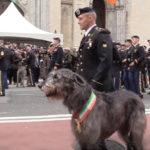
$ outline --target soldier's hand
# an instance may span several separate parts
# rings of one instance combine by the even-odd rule
[[[129,67],[130,65],[130,67],[134,66],[134,62],[131,62],[133,63],[130,63]]]
[[[123,62],[121,63],[125,63],[127,60],[127,59],[125,59],[121,61]]]
[[[54,66],[54,69],[55,71],[59,69],[58,68],[57,66]]]

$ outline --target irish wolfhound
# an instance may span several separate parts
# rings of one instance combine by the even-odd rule
[[[104,93],[96,91],[79,75],[67,69],[62,69],[55,72],[51,72],[48,76],[46,80],[43,84],[39,86],[45,93],[49,100],[56,99],[63,99],[63,103],[67,106],[69,110],[72,114],[72,128],[77,140],[79,143],[82,150],[100,150],[101,146],[100,142],[112,135],[116,130],[125,142],[128,150],[143,150],[142,142],[144,131],[146,125],[146,121],[145,110],[144,105],[141,99],[135,94],[131,92],[127,91],[118,91],[110,93]]]

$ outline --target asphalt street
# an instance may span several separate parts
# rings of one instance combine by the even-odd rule
[[[52,100],[53,101],[48,101],[44,94],[44,93],[41,92],[38,87],[30,87],[20,88],[16,88],[15,85],[11,85],[6,91],[6,96],[4,97],[0,97],[0,118],[3,117],[11,117],[30,116],[41,116],[58,115],[62,115],[67,116],[69,113],[67,109],[62,103],[62,101],[58,101]],[[146,93],[150,91],[149,89],[147,89],[143,99],[142,99],[145,105],[146,111],[149,112],[150,112],[150,95]]]
[[[66,108],[62,105],[62,101],[48,101],[47,99],[41,91],[37,87],[33,87],[17,88],[13,85],[14,86],[10,86],[10,88],[6,90],[6,96],[4,97],[0,97],[0,117],[6,117],[25,116],[42,116],[49,115],[64,114],[68,114],[68,112]]]

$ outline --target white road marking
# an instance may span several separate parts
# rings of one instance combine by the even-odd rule
[[[39,122],[43,121],[41,122],[52,121],[67,120],[71,120],[71,116],[73,115],[69,114],[57,114],[59,115],[55,115],[39,116],[28,116],[12,117],[1,117],[0,119],[0,123],[10,123],[25,122]]]
[[[150,113],[150,109],[145,109],[146,114],[149,114]]]
[[[70,114],[60,114],[56,115],[52,115],[38,116],[27,116],[11,117],[1,117],[0,119],[0,123],[12,123],[27,122],[45,122],[56,121],[60,121],[64,120],[63,121],[67,120],[71,120],[71,116],[73,115]],[[146,109],[146,114],[150,114],[150,109]]]

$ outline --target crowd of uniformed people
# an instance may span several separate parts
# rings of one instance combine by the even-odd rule
[[[147,88],[149,87],[150,79],[150,48],[145,47],[147,46],[141,45],[139,44],[140,40],[140,37],[136,35],[130,39],[126,39],[125,41],[126,42],[122,44],[120,43],[114,43],[114,48],[117,49],[118,53],[117,57],[113,60],[113,71],[114,85],[116,90],[118,90],[122,87],[123,87],[128,90],[135,92],[137,94],[142,98],[143,98],[143,92],[145,92],[145,88]],[[148,40],[148,43],[150,47],[150,40]]]
[[[29,86],[34,87],[38,83],[39,79],[45,80],[47,75],[50,71],[55,70],[62,68],[66,68],[70,69],[75,72],[79,66],[76,60],[80,59],[80,54],[78,56],[71,51],[70,48],[63,48],[60,44],[60,38],[54,38],[54,41],[49,45],[48,49],[34,45],[29,44],[25,44],[21,47],[15,43],[4,42],[3,40],[0,40],[0,96],[5,96],[5,89],[8,89],[10,84],[15,84],[18,86],[18,82],[23,86]],[[145,92],[145,88],[149,88],[150,78],[150,50],[145,46],[140,46],[139,42],[140,40],[139,36],[134,36],[130,39],[126,39],[124,44],[113,42],[113,54],[112,77],[114,82],[114,86],[115,90],[119,90],[120,88],[124,88],[132,91],[136,93],[141,97],[143,97],[143,92]],[[20,81],[22,80],[24,81],[25,78],[25,85]],[[149,46],[150,44],[150,40],[148,40]],[[19,78],[19,73],[22,75]],[[78,50],[78,54],[81,52]]]
[[[38,85],[39,79],[41,79],[45,80],[46,77],[49,72],[53,70],[56,70],[63,67],[63,68],[67,68],[72,70],[75,71],[76,56],[70,48],[63,48],[60,44],[60,38],[54,38],[53,42],[50,44],[48,48],[43,47],[39,47],[35,45],[29,44],[24,44],[20,46],[16,43],[4,42],[4,40],[0,40],[0,96],[5,96],[5,90],[9,88],[9,85],[13,84],[17,86],[25,87],[26,86],[31,87],[35,87],[37,83]]]

